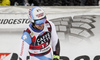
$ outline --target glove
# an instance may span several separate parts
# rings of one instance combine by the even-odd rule
[[[59,60],[60,58],[58,55],[54,55],[53,60]]]

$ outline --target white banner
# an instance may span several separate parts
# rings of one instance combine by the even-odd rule
[[[100,9],[95,7],[87,7],[76,8],[76,9],[73,7],[42,7],[45,11],[47,15],[47,19],[50,20],[52,20],[54,24],[55,22],[57,32],[60,40],[61,50],[61,56],[65,56],[67,59],[72,60],[99,60],[100,58],[100,30],[100,19]],[[28,15],[28,11],[30,7],[5,7],[0,7],[0,40],[0,59],[7,60],[7,59],[9,60],[11,59],[13,55],[11,54],[16,53],[14,54],[15,58],[16,58],[19,52],[20,42],[21,37],[24,29],[29,25]],[[71,17],[73,18],[70,18]],[[19,31],[21,32],[18,32]]]

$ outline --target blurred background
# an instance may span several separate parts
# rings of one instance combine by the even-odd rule
[[[0,6],[99,6],[99,0],[0,0]]]

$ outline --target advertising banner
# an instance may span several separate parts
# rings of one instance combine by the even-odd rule
[[[60,51],[61,59],[62,60],[99,60],[100,58],[100,30],[100,19],[100,8],[96,7],[76,7],[78,8],[70,7],[42,7],[45,11],[46,12],[47,20],[49,20],[53,22],[55,24],[57,33],[60,41],[61,53]],[[30,22],[28,18],[28,12],[30,7],[0,7],[0,39],[0,60],[20,60],[18,59],[20,43],[21,37],[25,28],[30,24]],[[27,59],[29,59],[29,56],[27,56]]]

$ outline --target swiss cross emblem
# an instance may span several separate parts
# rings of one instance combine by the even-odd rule
[[[27,37],[25,34],[23,37],[24,40],[28,38]]]

